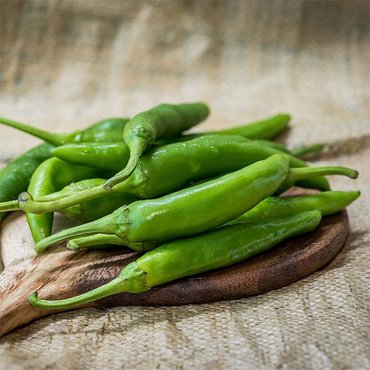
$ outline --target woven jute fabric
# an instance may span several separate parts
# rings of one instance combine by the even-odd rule
[[[86,309],[48,316],[9,334],[0,340],[0,369],[336,369],[369,369],[369,331],[370,147],[370,68],[369,1],[161,1],[79,0],[11,1],[1,0],[1,36],[0,109],[1,115],[28,122],[42,128],[63,131],[81,128],[104,117],[131,115],[159,103],[204,100],[210,104],[213,113],[201,129],[214,129],[247,122],[283,111],[293,114],[292,129],[281,140],[290,145],[320,142],[327,144],[327,149],[316,164],[346,165],[358,169],[361,177],[356,181],[337,177],[332,180],[333,188],[341,190],[362,190],[362,197],[348,208],[352,233],[344,249],[328,267],[290,286],[252,298],[208,304],[177,307],[117,307],[106,309]],[[37,143],[36,139],[8,128],[0,127],[0,161],[4,163]]]

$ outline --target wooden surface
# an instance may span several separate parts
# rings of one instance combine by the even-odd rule
[[[314,272],[329,263],[343,247],[349,233],[347,213],[343,212],[325,218],[314,232],[284,241],[270,251],[234,266],[179,280],[140,294],[117,294],[84,306],[159,305],[178,305],[213,302],[256,295],[288,285]],[[60,299],[77,295],[102,285],[114,278],[122,268],[140,255],[121,248],[106,251],[82,251],[78,253],[66,251],[63,245],[63,249],[49,252],[42,256],[20,259],[15,257],[12,264],[7,265],[0,279],[0,335],[6,335],[9,331],[53,312],[31,307],[27,300],[27,295],[36,290],[43,299]],[[6,232],[11,233],[18,229],[26,229],[24,216],[18,213],[7,220]],[[3,243],[11,249],[12,243]],[[2,241],[12,236],[4,235]],[[14,257],[15,251],[8,251]]]

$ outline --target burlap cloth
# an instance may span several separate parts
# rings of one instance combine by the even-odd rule
[[[119,307],[107,309],[88,309],[50,316],[9,334],[0,341],[0,367],[4,369],[168,369],[349,369],[369,369],[369,250],[370,202],[369,185],[370,127],[369,98],[370,94],[369,1],[121,1],[117,0],[39,1],[3,1],[1,5],[1,75],[0,94],[1,114],[58,131],[71,130],[108,116],[130,115],[161,102],[206,100],[214,110],[202,129],[215,129],[234,123],[242,123],[282,111],[293,113],[292,129],[284,139],[288,144],[323,142],[330,144],[327,153],[317,164],[329,163],[357,168],[362,174],[357,182],[335,177],[332,182],[335,189],[361,189],[363,195],[349,210],[352,234],[344,250],[330,266],[291,286],[256,297],[212,304],[177,307]],[[37,140],[0,126],[2,163],[35,144]]]

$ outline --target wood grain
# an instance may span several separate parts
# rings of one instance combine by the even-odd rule
[[[317,230],[308,234],[285,241],[266,253],[230,267],[173,282],[140,294],[120,294],[103,299],[84,306],[153,305],[179,305],[211,302],[245,297],[259,294],[288,285],[312,273],[329,263],[343,247],[349,231],[347,214],[342,212],[323,219]],[[52,312],[31,307],[27,301],[27,295],[36,290],[39,291],[41,297],[51,299],[61,299],[80,294],[103,284],[114,278],[123,267],[135,259],[139,255],[122,248],[100,251],[82,251],[76,254],[63,248],[38,257],[30,257],[20,261],[18,260],[6,267],[0,278],[0,337],[14,329],[51,313]]]

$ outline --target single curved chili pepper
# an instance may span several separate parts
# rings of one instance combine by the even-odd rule
[[[0,118],[0,123],[39,138],[50,144],[57,146],[74,142],[101,142],[112,141],[110,142],[122,141],[122,131],[129,120],[126,118],[112,118],[103,120],[96,123],[87,129],[75,131],[71,133],[55,133],[39,129],[35,127],[16,121],[1,117]]]
[[[209,107],[203,103],[190,103],[177,105],[163,104],[159,105],[147,111],[139,113],[130,120],[126,125],[123,132],[123,138],[129,149],[130,153],[129,160],[126,167],[106,182],[106,188],[111,188],[126,179],[134,170],[137,165],[142,154],[158,139],[175,136],[201,122],[209,115]]]
[[[71,164],[56,158],[49,158],[40,164],[32,176],[27,190],[36,196],[43,196],[55,192],[70,183],[76,181],[97,176],[102,174],[102,170]],[[48,213],[40,215],[30,213],[26,213],[27,220],[32,235],[35,242],[43,239],[51,234],[53,222],[53,213]]]
[[[35,147],[26,152],[11,162],[7,164],[4,168],[0,170],[0,202],[8,201],[17,197],[22,192],[26,190],[32,175],[35,170],[43,161],[51,156],[51,145],[45,143]],[[0,222],[6,215],[6,213],[0,213]]]
[[[129,153],[127,145],[123,142],[117,143],[87,143],[67,144],[53,148],[52,155],[63,160],[76,164],[94,167],[104,169],[109,169],[115,171],[119,171],[122,167],[126,165],[129,157]],[[253,140],[253,144],[267,146],[285,153],[289,153],[289,151],[283,144],[262,140]],[[201,136],[196,136],[188,140],[193,140]],[[162,145],[167,145],[171,144],[170,140],[165,144]],[[244,138],[245,142],[249,142],[250,141]],[[177,144],[179,141],[174,140]],[[215,136],[213,133],[211,136]]]
[[[117,236],[133,250],[142,250],[153,247],[154,243],[200,233],[234,219],[253,207],[263,199],[272,194],[278,189],[286,177],[289,169],[289,161],[287,155],[279,154],[253,164],[240,170],[207,182],[202,183],[156,199],[137,201],[126,206],[121,207],[111,214],[95,221],[66,230],[60,232],[36,243],[35,249],[37,253],[42,253],[51,245],[57,242],[74,237],[96,234],[109,234]]]
[[[140,164],[128,179],[114,187],[110,192],[120,192],[132,194],[140,198],[150,198],[174,191],[192,182],[214,177],[243,167],[247,165],[266,158],[275,153],[281,153],[274,149],[256,144],[238,136],[230,136],[208,135],[184,142],[177,143],[155,148],[142,156],[139,162]],[[107,192],[103,186],[98,186],[72,195],[68,194],[64,197],[62,193],[34,199],[28,194],[21,194],[18,202],[16,201],[0,204],[0,211],[14,210],[19,208],[32,213],[42,213],[60,210],[76,204],[102,196]],[[316,185],[313,180],[320,170],[310,171],[297,178],[297,184],[302,184],[304,178],[310,178],[310,184]],[[325,168],[328,174],[343,174],[343,168]],[[302,161],[289,156],[290,166],[300,166]],[[344,169],[345,175],[348,171]]]
[[[33,293],[27,298],[32,306],[47,309],[53,309],[70,308],[115,294],[124,292],[137,293],[146,291],[153,287],[185,277],[228,266],[241,262],[255,255],[266,251],[285,239],[311,231],[317,227],[321,219],[320,211],[314,210],[290,216],[260,221],[256,223],[248,222],[223,227],[191,238],[173,241],[162,245],[154,250],[146,253],[135,261],[123,268],[116,278],[102,286],[78,296],[60,300],[43,300],[38,298],[37,293]]]
[[[234,135],[238,135],[246,137],[250,139],[269,139],[273,138],[286,129],[290,120],[290,116],[286,114],[279,114],[270,118],[259,121],[245,125],[217,131],[217,135],[218,134]],[[211,133],[216,133],[216,132],[211,131]]]
[[[319,189],[324,191],[326,190],[330,190],[330,185],[326,178],[322,177],[318,177],[314,178],[310,178],[305,180],[298,181],[297,185],[304,187],[309,188]],[[253,139],[253,143],[257,145],[260,144],[271,148],[270,155],[277,154],[283,152],[288,153],[291,151],[283,145],[265,140],[257,140]],[[180,142],[185,141],[196,138],[200,136],[207,135],[212,135],[210,134],[204,133],[206,134],[190,134],[175,138],[171,138],[171,141]],[[292,155],[290,159],[290,167],[303,167],[308,166],[305,162],[296,157]],[[313,153],[322,149],[318,146],[312,145],[312,149],[301,147],[302,155],[312,152]],[[241,132],[238,131],[239,127],[232,129],[236,136],[241,136],[247,138],[247,137],[243,135],[244,131],[244,126],[240,126]],[[220,134],[221,135],[226,133],[219,131],[215,131],[211,134]],[[160,143],[163,144],[169,144],[170,141],[161,140]],[[261,121],[262,124],[265,121]],[[296,148],[298,150],[300,149]]]
[[[246,221],[251,222],[264,221],[269,219],[290,216],[303,212],[315,210],[319,210],[323,216],[329,215],[337,212],[345,208],[360,196],[360,191],[354,191],[347,192],[339,191],[327,191],[318,194],[294,196],[280,197],[269,197],[260,202],[256,206],[239,217],[226,224],[229,225],[235,224]],[[96,234],[98,235],[88,236],[72,239],[67,243],[67,248],[77,251],[83,248],[105,248],[111,245],[123,245],[122,240],[115,235],[103,234]]]
[[[282,215],[287,216],[293,215],[298,213],[316,209],[320,211],[323,217],[337,212],[345,208],[358,198],[360,195],[360,191],[327,191],[316,194],[281,197],[269,197],[265,199],[253,208],[228,224],[249,221],[255,222],[259,220],[282,217]]]
[[[74,163],[104,169],[118,170],[127,164],[128,153],[126,143],[91,143],[69,144],[58,147],[53,150],[53,154],[59,158]],[[249,143],[251,149],[245,155],[236,149],[235,156],[224,157],[231,162],[238,161],[237,156],[238,151],[244,160],[246,155],[252,157],[248,163],[252,163],[257,160],[264,159],[271,155],[283,152],[273,147],[275,145],[262,145],[267,142],[253,141],[249,140],[236,135],[228,136],[225,135],[229,141],[233,136],[236,143],[240,142]],[[196,136],[191,139],[182,141],[175,140],[173,144],[178,146],[182,143],[186,143],[204,145],[208,146],[208,151],[212,145],[222,145],[222,135],[217,143],[215,138],[219,135],[209,135]],[[330,190],[329,182],[324,177],[318,177],[310,179],[299,181],[297,185],[324,190]],[[290,156],[290,167],[304,167],[308,164],[292,156]],[[262,154],[255,160],[251,160],[257,156],[251,153],[253,147],[256,152]],[[167,147],[172,144],[170,142],[162,147],[173,150],[176,147]],[[170,166],[166,176],[172,176]],[[168,163],[163,163],[163,167],[167,168]],[[240,168],[231,167],[229,171]],[[188,152],[179,154],[188,156]],[[207,161],[212,161],[210,157]],[[173,169],[173,171],[178,171],[178,169]],[[169,157],[173,158],[172,153]],[[194,150],[197,150],[194,144]],[[242,166],[246,165],[244,161]],[[209,144],[206,140],[210,140]],[[218,161],[221,159],[213,159]]]
[[[80,203],[61,210],[59,212],[72,219],[85,222],[89,222],[110,214],[122,205],[129,204],[139,199],[133,195],[124,193],[107,193],[104,195],[96,199]],[[61,193],[68,193],[72,194],[86,189],[104,184],[106,180],[104,179],[95,178],[72,183],[61,190]]]
[[[347,192],[339,191],[327,191],[318,194],[294,196],[282,197],[269,197],[260,202],[253,208],[234,220],[230,221],[227,225],[248,221],[255,222],[268,219],[289,216],[299,213],[318,209],[323,216],[329,215],[337,212],[345,208],[360,196],[360,191],[354,191]],[[96,248],[109,247],[109,245],[122,245],[122,240],[116,236],[99,234],[94,236],[89,236],[73,239],[68,242],[67,248],[77,251],[82,248]]]

